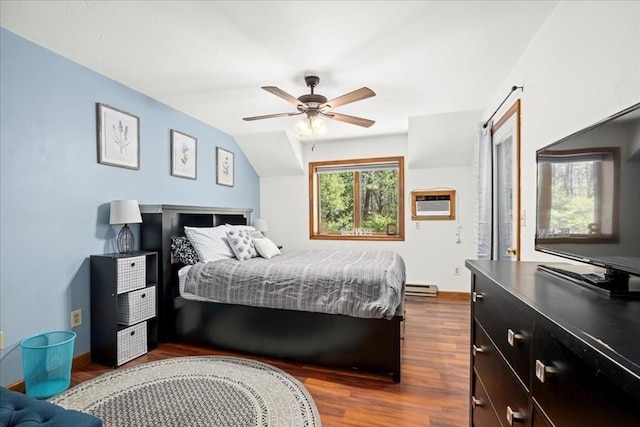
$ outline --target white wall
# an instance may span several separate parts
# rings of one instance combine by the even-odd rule
[[[540,148],[640,101],[640,2],[607,2],[561,2],[555,9],[536,35],[486,109],[483,117],[488,117],[502,100],[513,85],[523,85],[521,123],[521,182],[522,206],[526,211],[527,222],[521,231],[521,259],[535,261],[547,260],[566,261],[534,251],[536,186],[535,151]],[[508,101],[503,109],[507,108],[513,103]]]
[[[524,91],[519,93],[522,100],[521,130],[522,142],[522,206],[526,211],[527,223],[522,229],[522,260],[560,260],[534,251],[536,179],[535,153],[537,149],[620,110],[640,100],[640,2],[602,2],[561,2],[541,28],[485,109],[482,118],[489,117],[513,85],[524,85]],[[395,250],[405,259],[407,266],[407,282],[436,284],[442,291],[468,291],[470,282],[467,270],[463,267],[461,276],[452,275],[454,266],[464,266],[464,259],[474,258],[473,181],[472,168],[464,166],[405,170],[406,210],[405,214],[406,242],[389,242],[375,243],[376,247]],[[278,244],[293,248],[362,248],[375,244],[368,242],[312,241],[308,239],[308,176],[261,178],[261,215],[269,219],[270,235]],[[332,159],[401,155],[409,156],[407,134],[368,141],[320,142],[312,153],[308,145],[304,151],[304,162]],[[411,189],[456,188],[458,196],[458,215],[461,227],[461,243],[455,243],[456,222],[438,221],[422,221],[418,230],[410,219],[409,200]],[[499,116],[514,102],[512,98],[495,117]],[[411,135],[411,139],[421,140],[421,136]],[[406,168],[413,160],[405,158]]]
[[[436,284],[441,291],[469,291],[470,281],[468,273],[464,266],[464,260],[473,257],[473,204],[472,185],[473,175],[470,167],[416,169],[407,169],[408,162],[405,156],[405,242],[330,241],[309,239],[308,206],[308,171],[302,176],[272,177],[261,177],[261,215],[269,221],[269,236],[278,244],[288,248],[299,248],[382,249],[394,250],[404,258],[407,269],[407,284]],[[318,142],[314,150],[307,144],[303,153],[305,167],[310,162],[323,160],[407,155],[407,135],[395,135],[373,139],[342,141]],[[458,211],[461,227],[461,242],[456,244],[457,221],[419,221],[420,228],[416,229],[411,217],[409,205],[411,190],[436,188],[439,187],[454,188],[457,192]],[[453,273],[455,265],[461,267],[461,274],[457,277]]]

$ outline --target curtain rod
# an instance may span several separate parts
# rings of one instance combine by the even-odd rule
[[[510,96],[510,95],[518,89],[522,89],[523,91],[523,86],[513,86],[508,94],[502,102],[494,112],[487,120],[483,125],[483,128],[486,128],[489,122],[495,115],[500,109]]]

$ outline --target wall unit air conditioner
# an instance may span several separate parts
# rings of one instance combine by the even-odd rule
[[[456,197],[455,190],[417,190],[411,192],[411,204],[412,220],[455,220],[455,202]]]

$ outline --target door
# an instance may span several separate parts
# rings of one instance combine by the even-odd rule
[[[493,192],[494,196],[493,201],[493,232],[494,248],[493,259],[500,260],[509,260],[516,261],[520,259],[520,121],[520,100],[517,100],[492,128],[493,152]]]

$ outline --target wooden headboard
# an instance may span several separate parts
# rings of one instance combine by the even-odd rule
[[[172,334],[172,301],[175,296],[172,289],[171,242],[172,237],[184,236],[184,226],[205,227],[212,227],[225,224],[240,225],[250,225],[252,209],[248,208],[226,208],[176,205],[139,205],[143,221],[140,227],[140,250],[158,251],[158,285],[157,292],[159,296],[158,313],[158,337],[160,341],[166,341],[170,339]]]

